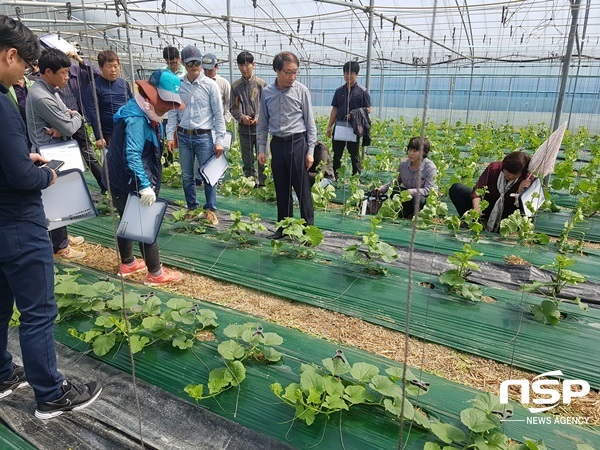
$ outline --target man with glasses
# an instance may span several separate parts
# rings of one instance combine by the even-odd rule
[[[164,68],[165,70],[169,70],[182,79],[186,76],[186,71],[185,67],[181,62],[180,54],[177,48],[172,46],[168,46],[163,49],[163,58],[167,64]]]
[[[273,136],[270,143],[271,157],[271,165],[277,199],[278,221],[293,216],[293,204],[291,192],[292,186],[298,198],[301,216],[309,226],[314,224],[314,214],[308,170],[312,167],[314,160],[314,150],[317,140],[317,134],[310,93],[307,87],[297,81],[299,62],[297,56],[290,52],[282,52],[275,56],[272,67],[277,74],[275,82],[264,88],[260,102],[260,113],[257,130],[257,138],[259,151],[258,160],[259,164],[265,164],[267,157],[266,147],[269,133]],[[284,231],[280,228],[267,238],[274,239],[281,239]]]
[[[56,417],[64,412],[86,407],[98,398],[102,389],[96,381],[77,385],[63,379],[57,368],[53,330],[57,307],[54,297],[54,265],[51,245],[47,237],[46,220],[40,192],[55,182],[57,175],[51,168],[38,166],[47,162],[39,154],[28,152],[25,127],[17,109],[6,95],[8,88],[24,75],[30,63],[40,55],[39,42],[35,35],[19,21],[0,15],[0,121],[8,132],[3,134],[0,144],[0,399],[12,394],[17,389],[32,386],[37,403],[36,416],[41,419]],[[19,329],[21,350],[24,367],[15,364],[8,350],[8,327],[15,303],[21,315]]]
[[[187,206],[190,211],[198,208],[199,204],[196,197],[196,186],[194,174],[194,160],[198,161],[198,166],[202,167],[212,156],[221,157],[223,150],[223,144],[226,131],[220,90],[216,82],[202,73],[202,56],[199,50],[193,46],[186,46],[180,54],[187,70],[187,75],[182,79],[180,91],[180,95],[186,108],[182,110],[173,110],[168,113],[167,133],[167,146],[170,152],[175,149],[174,136],[177,131],[183,188]],[[218,219],[215,213],[216,209],[216,188],[205,181],[204,186],[206,201],[203,207],[204,211],[197,217],[206,219],[214,225],[218,225]],[[215,141],[213,142],[212,129],[215,133]]]

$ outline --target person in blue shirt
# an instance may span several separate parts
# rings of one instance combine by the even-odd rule
[[[113,50],[106,50],[98,53],[98,62],[101,74],[95,77],[95,96],[92,84],[90,84],[85,93],[85,107],[86,117],[94,132],[97,148],[103,148],[109,144],[114,126],[113,117],[119,108],[127,103],[133,96],[130,88],[127,82],[123,79],[119,77],[120,71],[120,64],[118,56]],[[94,97],[97,97],[98,107],[97,111]]]
[[[166,133],[168,150],[173,151],[175,147],[174,137],[177,132],[183,189],[188,209],[192,210],[199,207],[199,203],[196,196],[196,186],[194,168],[195,160],[200,168],[213,156],[217,158],[221,157],[226,130],[221,97],[221,92],[217,83],[202,73],[202,56],[199,50],[194,46],[186,46],[180,54],[187,69],[187,74],[181,81],[181,95],[184,102],[187,106],[185,110],[174,110],[169,113]],[[204,211],[197,217],[206,219],[214,225],[218,225],[218,218],[216,214],[216,187],[204,182],[204,189],[206,201],[203,206]],[[214,141],[212,133],[213,129],[215,134]]]
[[[40,57],[40,45],[36,36],[19,21],[0,14],[0,121],[8,132],[4,133],[0,142],[0,399],[12,394],[17,389],[32,386],[37,403],[36,418],[45,419],[55,417],[65,412],[86,407],[97,399],[103,388],[95,381],[84,384],[75,384],[63,379],[57,368],[53,329],[58,307],[54,297],[54,266],[52,246],[47,234],[46,220],[41,197],[41,190],[47,188],[55,182],[57,175],[52,169],[39,165],[49,161],[28,150],[24,123],[14,103],[7,97],[8,88],[32,69],[30,62]],[[19,336],[24,367],[16,365],[8,349],[8,328],[15,304],[20,314]]]
[[[155,201],[160,189],[162,169],[161,158],[163,143],[162,116],[172,109],[181,109],[186,108],[179,95],[180,79],[170,71],[164,70],[154,71],[148,81],[142,80],[135,81],[140,92],[117,111],[114,117],[114,129],[106,158],[106,169],[109,176],[110,190],[114,206],[122,217],[129,194],[139,195],[142,207],[151,206]],[[124,277],[148,269],[145,285],[160,285],[179,281],[183,278],[180,272],[161,267],[158,243],[148,244],[140,243],[140,248],[144,261],[135,259],[133,252],[133,241],[121,238],[117,238],[121,262],[118,275]]]

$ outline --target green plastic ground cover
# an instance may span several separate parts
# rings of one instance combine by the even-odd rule
[[[557,191],[551,189],[551,197],[553,202],[559,206],[571,209],[576,206],[580,198],[587,197],[587,195],[581,194],[576,195],[572,194],[567,190],[563,189]]]
[[[276,220],[276,205],[272,203],[259,202],[252,198],[218,197],[217,203],[219,209],[232,211],[239,210],[246,215],[252,212],[257,212],[264,218]],[[538,215],[535,222],[535,230],[556,237],[560,236],[563,230],[565,222],[569,220],[571,212],[567,210],[559,213],[543,212]],[[600,242],[600,216],[594,216],[584,223],[576,224],[574,232],[585,232],[585,240],[596,243]],[[339,215],[337,222],[352,220],[351,216],[342,216],[339,211],[331,211],[327,212],[317,212],[317,225],[321,228],[337,231],[332,224],[323,223],[321,219]],[[171,188],[164,185],[161,190],[161,197],[173,202],[179,202],[184,205],[182,188]],[[343,187],[336,189],[336,197],[333,202],[342,205],[352,194],[348,187]],[[456,214],[454,207],[447,196],[440,199],[448,204],[448,214]],[[559,198],[569,198],[571,203],[562,205],[567,207],[572,206],[574,196],[562,196]],[[88,182],[91,190],[97,190],[89,175]],[[388,181],[383,174],[378,174],[383,181]],[[203,194],[202,189],[198,189],[198,194],[201,198]],[[444,227],[437,228],[445,231]],[[580,235],[574,234],[575,239]],[[370,216],[365,219],[369,220]]]
[[[223,364],[215,348],[224,338],[222,331],[229,323],[261,322],[266,331],[275,332],[284,338],[284,343],[276,349],[283,353],[282,363],[278,365],[247,364],[247,376],[238,392],[231,390],[212,400],[203,401],[200,405],[243,425],[287,443],[297,448],[334,449],[341,448],[363,450],[367,448],[397,449],[399,425],[391,417],[376,409],[359,407],[341,415],[335,415],[328,423],[320,417],[310,428],[301,422],[292,423],[293,410],[279,401],[267,387],[275,381],[285,385],[296,381],[300,363],[320,363],[323,359],[332,357],[338,348],[342,348],[349,362],[353,364],[360,361],[376,365],[382,370],[390,365],[397,366],[401,365],[369,353],[309,336],[297,330],[279,326],[237,311],[198,301],[200,307],[212,309],[217,315],[217,322],[221,325],[214,331],[218,340],[211,342],[197,342],[191,351],[181,351],[167,344],[155,345],[135,355],[135,369],[138,377],[191,402],[183,390],[186,385],[205,382],[210,370]],[[505,424],[503,432],[515,440],[525,436],[535,439],[544,439],[549,449],[562,450],[575,447],[575,443],[586,443],[591,445],[600,439],[598,427],[588,429],[567,425],[534,426],[525,424],[526,418],[532,416],[525,409],[517,405],[514,419],[519,420]],[[468,408],[478,391],[430,374],[415,371],[422,380],[431,384],[430,392],[418,399],[418,404],[431,416],[448,423],[457,424],[461,410]],[[86,345],[69,336],[67,329],[75,325],[80,330],[91,327],[92,317],[79,320],[70,320],[58,324],[55,331],[58,340],[80,351],[87,351]],[[421,429],[405,426],[403,440],[406,449],[422,449],[425,442],[434,436]],[[125,345],[101,358],[104,362],[127,372],[131,371],[128,351]],[[82,268],[83,277],[78,282],[92,283],[106,276],[102,273]],[[151,290],[143,286],[126,283],[127,292],[146,294]],[[153,290],[164,302],[174,294]],[[237,403],[237,415],[233,415]]]
[[[543,212],[538,215],[536,219],[535,226],[536,231],[545,233],[554,236],[558,236],[566,223],[572,218],[572,212],[564,210],[556,213]],[[570,235],[573,239],[578,239],[582,238],[586,241],[597,243],[600,242],[600,216],[596,215],[587,219],[587,221],[582,223],[577,223]]]
[[[538,213],[535,219],[535,231],[547,234],[558,238],[563,230],[565,223],[569,221],[572,215],[571,208],[577,204],[577,197],[569,195],[557,195],[553,194],[553,199],[556,203],[564,208],[568,208],[555,213],[546,211]],[[585,241],[596,243],[600,242],[600,216],[595,215],[589,218],[584,222],[575,224],[574,232],[585,232]],[[339,188],[336,191],[336,198],[331,201],[337,204],[343,204],[353,194],[349,189]],[[448,215],[456,215],[456,210],[448,197],[443,197],[440,199],[448,205]]]
[[[528,311],[530,303],[539,304],[540,298],[518,292],[484,288],[484,293],[496,299],[497,303],[476,303],[464,302],[440,287],[436,277],[416,273],[414,277],[412,305],[409,332],[413,336],[539,373],[560,368],[567,375],[587,380],[594,387],[600,386],[600,310],[582,313],[577,306],[565,304],[560,307],[569,317],[555,328],[538,323]],[[314,261],[278,255],[272,257],[269,241],[262,239],[264,245],[248,249],[237,249],[235,244],[225,244],[208,235],[192,236],[174,232],[170,224],[163,224],[159,241],[163,262],[275,295],[336,311],[399,331],[404,331],[408,275],[406,270],[391,268],[386,277],[372,277],[362,274],[359,267],[343,261],[336,255],[323,253]],[[79,222],[76,229],[94,242],[109,246],[113,245],[112,229],[109,217]],[[434,290],[421,287],[418,282],[428,282],[438,286]]]
[[[485,254],[477,260],[503,263],[504,257],[512,254],[522,257],[536,266],[548,264],[554,259],[557,253],[553,244],[542,246],[522,246],[513,239],[505,239],[495,233],[484,233],[484,237],[474,246]],[[450,254],[460,250],[469,236],[468,230],[460,230],[458,239],[443,226],[437,227],[418,231],[416,243],[416,248],[442,254]],[[315,223],[320,229],[352,234],[370,231],[370,216],[344,216],[338,209],[328,211],[316,211],[315,216]],[[258,213],[264,219],[275,221],[277,216],[275,204],[257,201],[253,198],[219,197],[216,205],[222,213],[239,210],[243,214]],[[381,239],[390,244],[409,246],[411,237],[411,222],[402,220],[397,223],[383,222],[379,232]],[[570,255],[576,262],[572,269],[579,272],[591,281],[600,282],[600,259]],[[166,187],[161,190],[161,197],[173,201],[182,199],[181,190]],[[550,216],[552,223],[544,228],[552,228],[556,237],[562,230],[564,223],[560,223],[560,219],[554,219],[551,213],[543,213],[542,217]],[[597,234],[600,243],[600,221],[590,222],[590,236]],[[199,190],[200,197],[204,194]]]
[[[536,266],[548,264],[555,258],[557,252],[552,244],[544,246],[523,246],[517,243],[515,239],[506,239],[495,233],[484,233],[479,243],[474,243],[473,246],[485,254],[477,260],[501,263],[505,261],[505,256],[513,254],[522,257]],[[459,230],[458,238],[443,226],[433,228],[418,230],[415,246],[419,249],[447,255],[460,250],[469,237],[469,232],[465,230]],[[370,231],[370,216],[359,217],[351,216],[344,216],[338,211],[328,211],[326,212],[316,212],[315,222],[321,229],[351,234]],[[251,199],[226,198],[219,202],[219,207],[228,210],[239,210],[246,215],[258,211],[262,218],[276,220],[276,206]],[[390,244],[409,246],[411,239],[411,222],[402,220],[397,223],[383,222],[378,233],[381,239]],[[581,273],[588,279],[592,281],[600,281],[600,260],[574,255],[570,255],[576,262],[572,269]],[[544,213],[549,215],[553,213]]]
[[[0,421],[0,448],[4,450],[33,450],[36,448],[30,444],[19,435],[13,432],[4,422]]]
[[[352,216],[345,216],[338,210],[322,212],[316,211],[316,224],[321,228],[333,231],[342,231],[348,228],[351,233],[358,231],[368,231],[370,216],[359,218]],[[276,204],[258,201],[253,198],[219,197],[217,204],[220,209],[232,211],[239,210],[246,215],[252,212],[257,212],[265,219],[276,220]],[[535,223],[536,231],[545,233],[552,236],[559,236],[564,227],[564,223],[569,220],[570,210],[555,213],[543,212],[538,215]],[[585,241],[600,242],[600,217],[594,216],[584,223],[577,224],[574,231],[580,231],[585,232]],[[172,201],[182,200],[182,194],[180,189],[167,188],[161,189],[161,196]],[[393,230],[385,237],[394,241],[395,231],[399,226],[385,221],[382,225],[384,229]],[[336,194],[341,200],[351,195],[349,189],[337,189]],[[444,226],[440,226],[433,232],[449,236],[450,239],[454,239]],[[447,202],[449,209],[449,214],[456,214],[450,199],[444,197],[440,200]],[[489,237],[498,242],[503,241],[498,234],[489,234]],[[553,249],[548,252],[544,252],[543,258],[547,258],[551,254],[556,253]],[[534,253],[540,252],[541,247],[534,247]],[[419,230],[422,237],[428,230]],[[526,247],[525,252],[530,253],[531,247]],[[598,270],[594,270],[590,274],[599,274]],[[431,242],[431,237],[427,237],[425,242]],[[506,240],[507,245],[513,245],[510,240]],[[199,196],[204,195],[199,190]],[[462,229],[461,234],[467,234]]]

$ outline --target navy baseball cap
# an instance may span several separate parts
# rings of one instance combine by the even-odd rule
[[[191,46],[186,46],[181,52],[181,58],[184,64],[191,61],[201,61],[202,59],[202,55],[198,49],[194,46],[190,45]]]

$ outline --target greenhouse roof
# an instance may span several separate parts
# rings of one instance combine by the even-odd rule
[[[191,44],[196,45],[203,51],[216,53],[222,60],[228,59],[228,23],[230,23],[232,55],[246,49],[254,53],[259,64],[270,64],[274,55],[283,50],[294,51],[304,63],[338,66],[351,59],[363,61],[369,57],[369,2],[365,0],[346,1],[336,0],[238,0],[207,2],[196,0],[148,0],[104,2],[53,2],[12,0],[2,2],[0,12],[17,17],[39,34],[59,32],[68,39],[79,43],[86,55],[110,46],[123,53],[130,49],[135,60],[157,63],[162,60],[162,48],[170,44],[180,48]],[[427,63],[431,44],[431,59],[433,63],[442,64],[459,60],[470,61],[502,60],[519,62],[535,60],[560,59],[565,54],[572,21],[571,2],[566,0],[472,1],[374,0],[370,58],[376,64],[392,65],[397,64],[422,65]],[[598,27],[592,26],[600,21],[600,6],[581,1],[576,40],[573,54],[595,59],[600,57]],[[126,29],[126,22],[130,23],[129,44]]]

